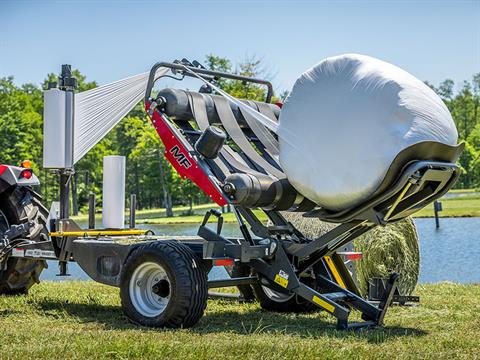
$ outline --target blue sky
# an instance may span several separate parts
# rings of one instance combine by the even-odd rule
[[[366,54],[391,62],[405,69],[421,79],[437,84],[445,78],[453,78],[457,83],[480,71],[480,1],[344,1],[340,2],[304,1],[130,1],[16,1],[0,0],[0,76],[14,75],[16,83],[40,83],[48,72],[58,72],[61,64],[68,63],[79,69],[89,78],[102,84],[148,70],[150,65],[159,60],[171,60],[184,57],[201,60],[210,53],[230,58],[235,62],[253,55],[261,58],[274,76],[273,81],[277,90],[289,89],[299,74],[325,57],[350,52]]]

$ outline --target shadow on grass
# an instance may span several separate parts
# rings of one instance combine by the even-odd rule
[[[191,330],[197,333],[233,332],[241,335],[269,333],[283,334],[293,336],[313,338],[328,336],[338,338],[361,338],[373,343],[380,343],[393,338],[409,336],[415,337],[427,335],[427,332],[418,329],[394,326],[353,331],[347,331],[337,330],[335,319],[326,313],[319,312],[307,314],[279,313],[275,313],[264,311],[260,309],[241,313],[233,311],[222,311],[211,313],[207,313],[202,319],[199,325]]]
[[[3,317],[11,316],[16,315],[21,313],[21,312],[16,310],[10,309],[4,309],[0,311],[0,318]]]
[[[337,338],[353,338],[364,339],[371,343],[380,343],[395,338],[425,336],[427,332],[413,328],[394,326],[356,331],[336,331],[334,319],[325,314],[320,313],[308,314],[274,313],[255,309],[245,312],[238,312],[226,310],[207,312],[196,326],[188,331],[200,334],[231,333],[239,335],[248,335],[270,333],[312,338],[327,336]],[[76,321],[87,323],[100,323],[111,329],[137,329],[142,328],[137,325],[130,323],[118,306],[89,303],[78,303],[44,300],[35,303],[35,307],[46,315],[56,318],[72,318]]]

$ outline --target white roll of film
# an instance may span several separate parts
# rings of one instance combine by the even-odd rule
[[[58,89],[54,88],[44,92],[44,142],[43,140],[44,157],[43,168],[65,168],[66,166],[65,130],[66,124],[66,93]]]
[[[103,162],[103,209],[102,213],[103,217],[103,227],[109,229],[119,229],[124,228],[125,220],[125,184],[126,160],[124,156],[117,156],[105,156]]]

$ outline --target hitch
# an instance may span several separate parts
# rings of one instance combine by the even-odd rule
[[[34,221],[30,221],[23,224],[17,225],[13,225],[5,232],[0,240],[1,242],[0,247],[0,268],[4,270],[4,268],[7,264],[8,254],[12,249],[11,242],[15,240],[23,237],[29,234],[30,229],[34,226]],[[22,242],[22,240],[19,241]]]
[[[10,226],[10,227],[4,234],[2,240],[3,244],[1,245],[5,246],[9,245],[9,243],[13,240],[23,236],[28,235],[28,234],[30,230],[34,225],[34,221],[30,221],[28,222],[23,224],[15,225]]]

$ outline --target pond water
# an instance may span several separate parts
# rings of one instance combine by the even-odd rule
[[[421,218],[415,220],[420,240],[421,263],[420,280],[421,283],[430,283],[442,281],[449,281],[461,283],[480,283],[480,218],[440,218],[440,229],[435,229],[434,219]]]
[[[475,197],[480,195],[480,192],[476,191],[472,192],[473,191],[458,191],[454,192],[449,192],[441,197],[444,199],[463,198],[467,198]]]
[[[430,218],[420,218],[415,220],[420,240],[421,262],[420,283],[432,283],[442,281],[450,281],[460,283],[480,283],[480,218],[440,218],[440,228],[436,230],[434,219]],[[139,227],[153,230],[158,235],[195,235],[199,225],[139,225]],[[70,277],[59,277],[55,275],[58,271],[56,262],[49,262],[49,268],[42,273],[41,280],[85,280],[90,278],[74,263],[69,264]],[[234,224],[225,224],[223,232],[224,236],[239,236],[238,227]],[[225,271],[221,268],[214,268],[209,277],[224,277]]]

